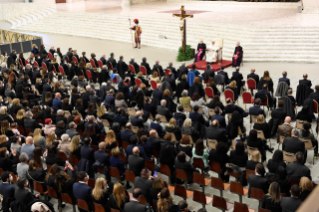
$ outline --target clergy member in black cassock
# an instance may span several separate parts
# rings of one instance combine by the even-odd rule
[[[241,62],[242,62],[242,58],[243,52],[242,47],[241,47],[239,42],[237,42],[237,46],[235,47],[234,54],[232,60],[232,65],[233,67],[240,66]]]
[[[138,64],[136,63],[134,58],[131,58],[130,65],[134,65],[133,66],[135,70],[135,74],[137,74],[140,70],[140,68]]]
[[[118,72],[121,77],[121,78],[125,79],[123,78],[125,73],[128,69],[128,65],[123,61],[123,56],[120,56],[120,58],[118,62],[117,67]]]
[[[202,40],[200,40],[200,44],[199,42],[197,49],[197,53],[195,55],[195,59],[194,63],[202,60],[206,52],[206,44],[202,42],[204,41]]]

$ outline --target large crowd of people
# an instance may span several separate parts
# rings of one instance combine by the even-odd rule
[[[187,201],[174,202],[168,185],[183,185],[194,183],[194,174],[200,174],[206,178],[211,178],[212,162],[219,164],[221,171],[217,175],[225,183],[230,182],[230,175],[225,173],[235,173],[236,181],[245,186],[249,185],[248,197],[251,197],[251,188],[261,189],[265,195],[260,207],[276,212],[283,211],[295,211],[312,191],[313,185],[310,170],[305,164],[308,146],[314,147],[314,158],[318,158],[318,143],[311,129],[313,118],[313,100],[319,101],[319,86],[315,86],[314,91],[306,73],[299,82],[295,98],[285,71],[278,84],[284,95],[277,101],[274,94],[273,82],[267,70],[260,78],[253,68],[246,78],[240,73],[240,66],[229,77],[223,66],[219,72],[214,72],[209,65],[202,75],[193,65],[190,70],[183,64],[178,68],[174,68],[172,63],[165,69],[157,60],[152,69],[145,57],[139,66],[132,57],[128,65],[120,55],[118,62],[112,52],[108,60],[104,54],[99,60],[93,52],[89,60],[84,52],[80,55],[70,47],[64,56],[60,49],[52,47],[48,52],[42,44],[40,48],[34,45],[30,55],[25,59],[23,53],[18,54],[13,50],[8,56],[5,52],[1,55],[0,96],[0,132],[0,160],[1,176],[0,193],[3,197],[2,205],[4,211],[55,211],[49,199],[39,198],[52,188],[57,193],[60,208],[65,206],[62,197],[67,194],[74,205],[78,204],[79,211],[85,211],[79,200],[85,200],[89,211],[94,211],[98,203],[106,212],[114,209],[125,212],[148,211],[155,210],[159,212],[182,211],[189,211]],[[246,111],[236,103],[242,94],[245,84],[254,79],[257,93],[252,90],[244,93],[253,94],[253,106]],[[166,166],[170,174],[168,184],[158,175]],[[275,137],[283,150],[276,150],[266,141]],[[220,98],[224,91],[224,85],[226,90],[232,92],[233,96],[227,97],[224,105]],[[264,103],[271,112],[271,119],[266,123],[266,113],[261,107]],[[293,162],[285,163],[284,157],[287,152],[294,158]],[[245,128],[244,119],[249,119],[253,126],[251,130]],[[205,88],[211,88],[214,97],[208,99]],[[296,119],[302,122],[301,127],[292,126],[291,122]],[[184,171],[187,180],[176,176],[179,170]],[[293,109],[296,105],[303,106],[297,115]],[[40,194],[33,194],[34,190],[39,191],[38,183],[42,186]],[[267,158],[266,150],[274,154],[271,158]],[[133,184],[134,188],[131,196],[127,192]],[[247,170],[254,173],[246,177]],[[112,177],[117,177],[117,181],[111,181]],[[216,87],[223,84],[223,90]],[[207,211],[203,207],[199,212]],[[250,153],[249,148],[255,149]]]

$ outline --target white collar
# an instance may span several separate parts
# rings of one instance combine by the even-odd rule
[[[86,182],[80,181],[79,182],[79,183],[86,184]]]

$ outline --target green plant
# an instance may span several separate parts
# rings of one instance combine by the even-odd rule
[[[185,48],[185,53],[182,52],[182,47],[180,47],[178,52],[177,61],[181,62],[182,61],[188,61],[192,59],[193,55],[193,53],[190,45],[186,45]]]

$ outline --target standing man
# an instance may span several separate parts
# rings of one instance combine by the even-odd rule
[[[138,25],[139,23],[138,19],[134,19],[134,23],[137,24],[129,29],[136,31],[135,32],[135,36],[134,34],[135,42],[135,47],[133,48],[137,48],[138,47],[140,49],[141,38],[140,38],[142,31],[141,27]]]
[[[240,66],[241,62],[242,62],[242,58],[243,52],[242,47],[241,47],[239,42],[237,42],[237,44],[235,48],[234,53],[232,60],[232,65],[233,67]]]

